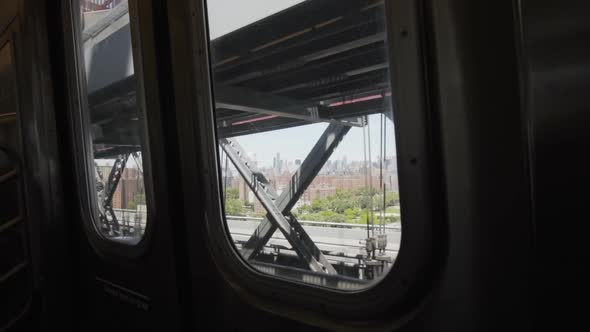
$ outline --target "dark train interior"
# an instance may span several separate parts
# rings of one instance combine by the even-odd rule
[[[585,286],[587,203],[590,165],[584,152],[590,148],[590,5],[585,1],[512,0],[479,2],[464,0],[4,0],[0,2],[0,331],[490,331],[585,330]]]

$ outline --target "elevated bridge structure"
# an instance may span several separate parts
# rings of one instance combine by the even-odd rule
[[[241,234],[235,242],[244,258],[251,261],[260,261],[276,231],[284,238],[286,248],[293,252],[302,269],[334,276],[342,275],[341,269],[334,268],[334,259],[328,259],[326,251],[319,248],[291,211],[293,207],[351,128],[366,126],[368,115],[382,113],[391,118],[390,89],[383,0],[324,0],[317,11],[317,1],[306,1],[210,41],[210,62],[212,67],[215,120],[220,147],[229,158],[268,213],[248,236]],[[106,200],[101,209],[101,220],[111,228],[118,228],[116,214],[112,212],[109,200],[130,155],[141,151],[142,129],[142,114],[137,105],[137,83],[134,73],[129,28],[129,15],[126,1],[111,4],[110,9],[89,11],[84,14],[84,33],[82,37],[88,61],[86,68],[95,159],[115,159],[105,194]],[[237,141],[239,136],[310,124],[329,123],[327,128],[292,178],[288,188],[279,195],[272,190],[268,180],[254,165]],[[375,261],[375,237],[367,231],[368,253],[363,257],[364,266]]]

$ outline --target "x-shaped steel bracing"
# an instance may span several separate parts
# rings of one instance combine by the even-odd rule
[[[350,126],[331,122],[292,178],[288,187],[278,196],[271,187],[269,181],[248,158],[243,150],[235,140],[227,139],[220,139],[220,145],[267,212],[266,216],[259,225],[248,241],[243,245],[242,254],[246,259],[252,259],[269,240],[276,230],[279,229],[301,259],[307,262],[312,271],[333,274],[337,274],[336,270],[327,260],[292,213],[290,211],[309,186],[345,135],[350,131]]]
[[[107,181],[106,186],[104,189],[104,199],[101,203],[101,208],[99,214],[99,219],[104,226],[112,228],[116,232],[120,231],[120,225],[112,206],[112,200],[117,187],[121,178],[130,154],[126,152],[125,154],[118,156],[113,165]]]

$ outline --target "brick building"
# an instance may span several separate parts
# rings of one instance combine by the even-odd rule
[[[137,168],[125,168],[122,175],[119,183],[113,195],[112,204],[113,208],[118,209],[127,209],[132,207],[131,204],[134,200],[137,194],[145,192],[143,178],[141,174]],[[103,185],[105,186],[112,168],[112,166],[98,166],[99,173],[102,174]]]
[[[309,204],[315,200],[328,197],[334,195],[338,189],[349,190],[356,190],[364,188],[369,184],[378,191],[380,184],[379,169],[375,168],[372,171],[372,177],[366,177],[362,174],[354,174],[320,175],[316,176],[302,197],[300,204]],[[265,213],[264,209],[247,184],[241,176],[234,176],[231,181],[231,187],[239,189],[239,198],[244,202],[250,202],[254,204],[254,211],[258,213]],[[272,187],[279,195],[288,187],[292,177],[292,173],[284,172],[279,175],[268,174],[267,177],[270,182]],[[396,173],[385,171],[383,175],[383,180],[388,191],[398,191],[398,181]]]

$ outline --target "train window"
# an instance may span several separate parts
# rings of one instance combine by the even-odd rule
[[[209,31],[209,43],[221,184],[221,198],[227,230],[237,252],[254,269],[265,274],[344,291],[366,289],[385,277],[395,262],[401,239],[401,217],[388,55],[384,2],[377,0],[349,1],[286,0],[274,1],[208,0],[207,4]]]
[[[81,0],[79,4],[80,18],[77,25],[83,63],[81,73],[85,75],[85,87],[87,107],[83,107],[84,139],[89,141],[91,153],[87,161],[92,189],[90,195],[95,227],[104,238],[128,244],[137,244],[144,235],[148,218],[144,175],[143,171],[145,144],[144,110],[138,100],[137,88],[138,84],[134,68],[129,8],[126,0],[105,1],[101,0]]]

